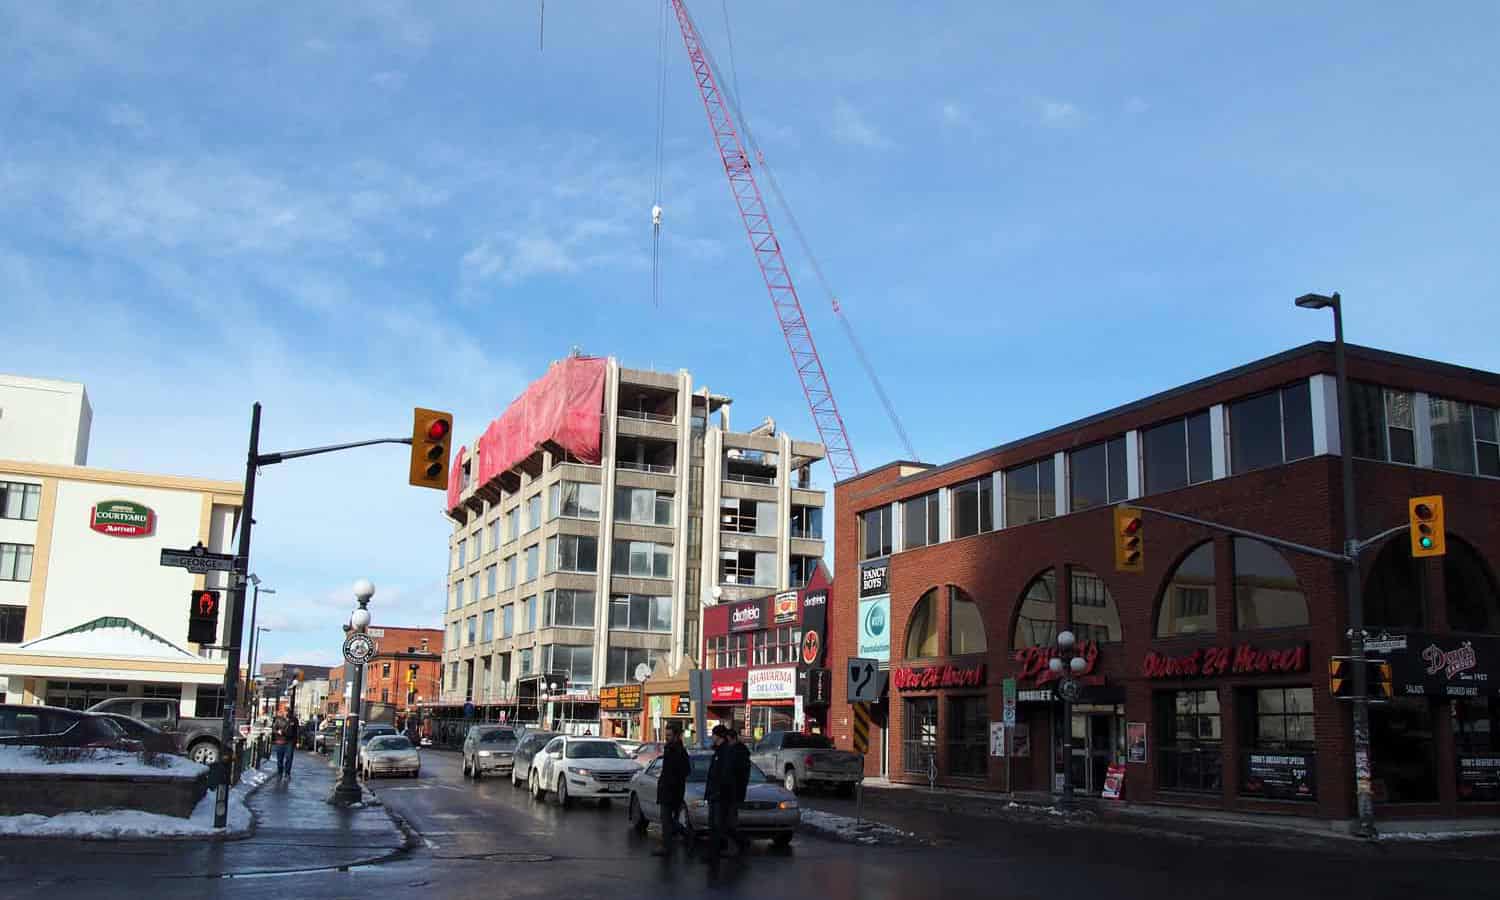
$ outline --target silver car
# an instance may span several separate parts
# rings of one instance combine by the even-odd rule
[[[759,768],[752,765],[746,799],[739,807],[736,832],[745,839],[769,837],[778,848],[789,845],[802,818],[797,797],[766,777]],[[657,786],[662,767],[662,759],[654,760],[633,779],[628,809],[629,820],[638,832],[644,832],[650,822],[660,822],[661,808],[657,801]],[[704,798],[711,753],[697,751],[689,753],[692,766],[685,790],[686,824],[693,835],[705,833],[710,829],[708,804]]]
[[[509,775],[514,765],[514,755],[518,742],[515,729],[509,726],[495,725],[475,725],[469,729],[462,748],[463,764],[463,775],[480,779],[489,771]]]
[[[367,780],[382,775],[406,775],[417,777],[420,770],[420,757],[418,749],[404,735],[382,735],[371,738],[359,751],[359,769]]]

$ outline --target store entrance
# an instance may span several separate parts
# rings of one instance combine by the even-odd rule
[[[1122,708],[1117,705],[1074,705],[1070,726],[1072,741],[1069,775],[1075,791],[1096,795],[1101,794],[1109,766],[1123,757],[1124,726]]]

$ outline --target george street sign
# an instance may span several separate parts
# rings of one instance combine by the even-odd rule
[[[202,574],[215,571],[228,572],[237,570],[235,555],[209,552],[201,542],[188,550],[164,548],[160,551],[160,565],[168,567],[181,567],[194,574]]]

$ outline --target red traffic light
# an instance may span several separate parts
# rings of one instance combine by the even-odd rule
[[[1130,517],[1125,519],[1122,528],[1122,534],[1126,536],[1134,535],[1141,528],[1141,519],[1138,517]]]
[[[427,430],[427,435],[430,440],[441,440],[447,437],[451,429],[451,425],[448,420],[439,418],[432,421]]]
[[[198,615],[202,617],[212,617],[216,615],[218,599],[214,592],[210,591],[202,591],[197,594],[196,606]]]
[[[1433,511],[1430,505],[1423,503],[1418,503],[1413,508],[1413,512],[1419,520],[1430,520],[1433,516]]]

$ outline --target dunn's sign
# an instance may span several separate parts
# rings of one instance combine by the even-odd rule
[[[156,514],[152,509],[142,504],[126,500],[108,500],[99,502],[91,508],[89,528],[102,534],[124,537],[139,537],[151,535],[154,531],[156,520]]]
[[[1181,656],[1170,656],[1154,651],[1148,652],[1143,662],[1143,674],[1148,678],[1174,678],[1291,673],[1305,672],[1308,668],[1308,649],[1306,644],[1276,649],[1262,649],[1248,642],[1233,646],[1201,648]]]

